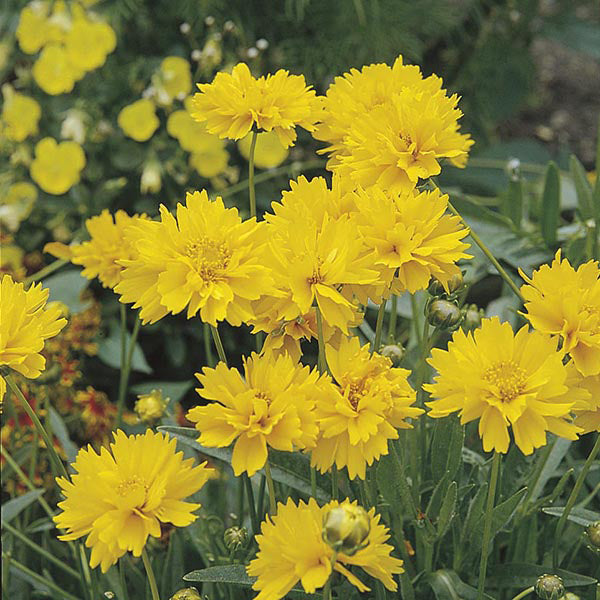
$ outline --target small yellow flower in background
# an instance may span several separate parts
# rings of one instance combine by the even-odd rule
[[[83,71],[77,68],[72,64],[64,47],[54,44],[48,44],[43,50],[32,69],[33,76],[36,82],[42,90],[51,95],[58,95],[63,93],[67,93],[73,90],[75,82],[83,76]]]
[[[271,131],[258,134],[255,148],[254,163],[257,168],[268,169],[276,167],[283,163],[287,158],[289,154],[288,148],[282,143],[275,132]],[[250,157],[251,140],[252,135],[250,134],[238,141],[238,147],[241,154],[248,161]]]
[[[361,347],[358,338],[342,338],[337,349],[329,344],[326,348],[327,363],[337,385],[334,393],[320,399],[315,409],[320,430],[316,445],[311,454],[311,464],[324,473],[335,463],[339,469],[347,467],[349,479],[365,478],[366,466],[388,453],[388,440],[399,438],[397,430],[413,427],[406,418],[414,419],[425,411],[413,406],[417,395],[408,382],[409,371],[393,367],[390,359],[375,353],[371,355],[368,344]]]
[[[86,18],[76,18],[65,39],[65,49],[71,63],[75,68],[84,71],[91,71],[101,66],[105,63],[107,55],[111,53],[116,47],[116,35],[113,29],[106,23],[99,21],[91,21]]]
[[[49,253],[58,258],[68,259],[74,264],[83,266],[82,275],[89,279],[98,278],[104,287],[113,288],[120,282],[123,268],[117,261],[134,259],[138,253],[125,234],[126,228],[139,220],[146,220],[145,215],[139,215],[129,216],[125,211],[119,210],[113,217],[106,208],[100,215],[87,219],[85,225],[91,239],[85,242],[68,246],[58,242],[46,244],[44,251]]]
[[[201,92],[194,95],[192,116],[199,121],[206,121],[207,130],[222,137],[237,140],[246,136],[253,128],[264,131],[275,131],[281,142],[286,148],[293,144],[296,138],[295,127],[298,125],[309,131],[313,131],[320,114],[321,103],[311,88],[306,86],[304,76],[290,75],[286,70],[279,70],[275,74],[255,79],[245,63],[239,63],[233,69],[231,73],[219,72],[211,84],[197,84]]]
[[[46,339],[56,336],[67,323],[62,314],[60,307],[47,303],[49,289],[43,289],[41,284],[33,285],[26,290],[22,283],[15,283],[10,275],[2,275],[0,282],[0,366],[7,366],[24,376],[31,379],[37,378],[45,367],[46,360],[41,354]],[[4,379],[0,377],[0,399],[4,396],[6,385]]]
[[[572,359],[566,366],[568,375],[567,384],[571,391],[572,396],[575,401],[572,411],[575,416],[574,424],[582,428],[584,433],[588,433],[594,431],[600,432],[600,375],[583,376],[577,369]]]
[[[30,173],[33,180],[46,192],[55,195],[63,194],[80,181],[80,174],[86,163],[86,158],[82,146],[72,141],[66,141],[58,143],[53,138],[45,137],[37,143],[35,149],[35,158],[30,166]]]
[[[202,151],[193,152],[190,156],[189,161],[190,166],[196,170],[201,177],[209,178],[213,178],[227,170],[229,158],[229,154],[224,147],[215,145],[213,148]]]
[[[0,127],[1,133],[11,140],[19,142],[25,140],[28,136],[38,134],[38,123],[41,116],[41,108],[37,101],[25,95],[15,92],[10,86],[6,85],[1,87],[4,97],[4,102],[2,110],[2,121]]]
[[[10,231],[16,231],[19,227],[20,223],[29,216],[38,197],[38,190],[34,185],[28,182],[18,182],[9,186],[2,204],[0,207],[0,223],[4,224]]]
[[[176,452],[176,440],[149,430],[144,434],[127,436],[120,430],[114,433],[114,442],[98,454],[90,447],[80,450],[72,466],[76,472],[71,482],[63,478],[57,478],[65,499],[57,505],[63,511],[53,518],[57,526],[68,531],[58,539],[69,541],[87,536],[85,545],[91,549],[90,567],[94,568],[99,565],[103,573],[128,551],[139,557],[149,536],[161,537],[161,523],[170,523],[177,527],[184,527],[192,523],[197,517],[194,513],[201,505],[182,501],[187,497],[195,493],[205,484],[211,471],[203,464],[193,467],[193,459],[183,460],[183,452]]]
[[[16,35],[19,45],[23,51],[28,54],[35,54],[43,47],[48,40],[47,34],[48,30],[47,20],[48,12],[48,4],[43,2],[32,2],[22,9],[20,15]]]
[[[570,413],[575,401],[567,384],[567,371],[562,361],[563,354],[557,350],[557,340],[523,326],[515,335],[509,323],[502,323],[496,317],[483,320],[480,328],[466,335],[462,330],[455,331],[447,350],[433,349],[429,362],[438,373],[434,378],[435,383],[422,386],[436,399],[426,404],[431,410],[428,415],[435,418],[444,417],[454,412],[459,412],[462,424],[479,419],[479,432],[485,451],[507,452],[510,444],[508,426],[512,427],[515,443],[525,455],[531,454],[536,448],[546,445],[546,431],[568,439],[576,439],[580,430],[570,422]]]
[[[380,523],[380,516],[375,514],[375,508],[370,509],[367,514],[370,521],[368,537],[363,547],[351,556],[342,552],[338,553],[332,566],[333,550],[323,539],[322,530],[325,517],[331,510],[341,506],[356,507],[356,503],[333,501],[320,508],[312,497],[307,504],[301,499],[297,505],[289,498],[286,504],[278,504],[277,514],[261,524],[261,534],[256,536],[259,548],[257,556],[247,567],[247,574],[258,578],[252,588],[260,592],[254,600],[281,600],[299,580],[307,593],[313,593],[324,586],[334,570],[340,573],[362,593],[371,589],[347,568],[353,566],[361,567],[366,573],[379,580],[389,591],[397,591],[397,584],[392,575],[404,572],[402,561],[390,555],[393,547],[386,543],[389,538],[388,529]]]
[[[201,123],[193,119],[190,114],[191,106],[191,97],[187,97],[184,101],[185,110],[177,110],[170,114],[167,121],[167,132],[173,137],[177,139],[181,147],[188,152],[209,152],[225,147],[226,142],[221,139],[217,136],[208,132],[204,123]]]
[[[418,194],[411,191],[398,194],[388,194],[376,185],[366,191],[358,190],[356,203],[358,207],[357,220],[359,230],[367,247],[374,249],[377,255],[374,264],[388,288],[391,284],[392,292],[398,294],[408,291],[412,293],[426,288],[433,276],[445,286],[452,277],[461,273],[456,261],[471,257],[464,252],[470,245],[460,240],[468,235],[468,230],[463,227],[459,218],[445,214],[449,196],[440,194],[439,190],[427,191]]]
[[[190,63],[186,59],[176,56],[169,56],[162,61],[159,69],[157,85],[159,92],[157,96],[158,101],[162,104],[171,104],[174,98],[182,99],[190,93],[192,89],[192,79]]]
[[[155,111],[155,107],[152,101],[146,98],[143,98],[123,108],[118,115],[118,124],[126,135],[136,141],[141,142],[146,141],[151,138],[158,127],[160,123]]]
[[[244,358],[244,378],[237,370],[220,363],[214,368],[204,368],[202,374],[195,374],[203,387],[196,390],[202,398],[215,401],[205,406],[194,407],[187,413],[187,419],[195,423],[200,434],[199,442],[208,447],[226,447],[235,441],[232,459],[233,470],[236,477],[245,471],[250,477],[264,466],[268,455],[268,446],[278,450],[290,452],[311,447],[314,443],[318,432],[314,411],[315,402],[328,391],[331,385],[326,376],[320,376],[318,372],[293,361],[288,355],[282,355],[276,358],[267,354],[260,355],[252,354],[250,358]]]
[[[161,390],[153,390],[148,394],[144,394],[138,395],[138,399],[135,404],[134,409],[141,422],[153,424],[160,420],[164,415],[169,402],[169,398],[164,398]]]
[[[597,261],[589,261],[575,270],[566,258],[562,259],[559,249],[551,265],[543,265],[529,278],[521,272],[527,283],[520,289],[525,301],[525,316],[536,330],[561,337],[563,351],[570,354],[578,370],[585,376],[600,374],[600,269]]]
[[[134,301],[143,307],[142,295],[148,291],[139,285],[140,268],[144,269],[145,284],[155,290],[149,297],[174,315],[187,309],[187,317],[191,318],[199,313],[204,322],[214,325],[223,319],[236,326],[253,318],[252,301],[273,288],[269,270],[264,264],[263,254],[267,243],[265,224],[252,219],[242,222],[236,208],[226,209],[220,196],[213,202],[204,191],[186,194],[186,206],[178,204],[175,218],[164,205],[160,207],[161,221],[158,234],[136,242],[139,257],[122,263],[126,267],[122,274],[123,280],[115,291],[124,295],[122,302]],[[149,278],[154,273],[154,282]]]

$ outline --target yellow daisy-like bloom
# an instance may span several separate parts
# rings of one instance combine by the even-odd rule
[[[45,137],[37,143],[35,149],[35,157],[30,166],[30,173],[33,180],[46,192],[55,195],[62,195],[79,182],[81,173],[86,163],[86,158],[82,147],[74,141],[66,141],[58,143],[53,138]]]
[[[199,442],[208,447],[227,447],[235,440],[232,459],[232,464],[236,477],[245,471],[250,477],[264,466],[268,456],[267,445],[277,450],[292,452],[297,449],[304,449],[313,446],[318,432],[314,411],[315,402],[332,386],[328,378],[295,362],[286,354],[276,358],[268,354],[252,354],[250,358],[244,358],[244,377],[235,369],[229,368],[223,363],[219,363],[216,368],[204,368],[202,374],[196,374],[203,387],[196,390],[202,397],[216,402],[208,405],[195,407],[188,412],[187,418],[194,423],[200,433]]]
[[[138,253],[124,233],[127,227],[139,220],[146,220],[145,215],[138,215],[130,216],[122,210],[117,211],[114,217],[105,209],[100,215],[87,219],[85,225],[91,239],[85,242],[68,246],[61,243],[50,243],[45,246],[44,251],[60,258],[68,259],[74,264],[83,266],[82,275],[89,279],[98,278],[105,288],[114,288],[121,280],[121,274],[124,268],[116,261],[136,259]]]
[[[561,260],[561,253],[559,249],[551,265],[544,265],[534,272],[531,279],[521,272],[522,277],[528,282],[520,289],[525,301],[525,316],[536,330],[561,337],[563,344],[563,351],[570,354],[578,370],[585,376],[600,374],[600,269],[597,261],[589,261],[575,270],[566,258]]]
[[[356,502],[351,503],[347,500],[341,504],[334,500],[321,508],[312,497],[307,504],[301,499],[297,506],[291,498],[284,504],[279,503],[277,513],[274,517],[268,517],[261,527],[261,534],[256,536],[259,548],[257,556],[247,567],[247,573],[258,578],[252,588],[260,592],[254,600],[281,600],[299,580],[305,591],[311,593],[324,586],[334,570],[340,573],[361,592],[371,591],[366,585],[348,569],[349,565],[360,567],[368,574],[381,581],[388,590],[397,591],[397,584],[392,575],[404,572],[402,560],[391,556],[392,546],[386,543],[389,538],[388,529],[380,523],[380,517],[373,508],[368,511],[370,527],[366,545],[351,556],[339,551],[332,566],[333,550],[323,539],[322,531],[324,518],[330,510],[342,505],[356,506]]]
[[[266,246],[266,225],[253,219],[242,222],[236,208],[226,209],[221,198],[211,201],[204,190],[187,194],[185,206],[178,204],[176,219],[165,206],[160,206],[161,222],[156,236],[139,239],[136,244],[139,255],[135,260],[123,261],[122,281],[114,291],[123,295],[122,301],[143,304],[142,295],[148,291],[138,286],[138,278],[142,273],[146,284],[152,287],[152,303],[157,302],[173,315],[187,309],[188,319],[200,313],[202,320],[213,325],[225,319],[235,327],[253,317],[251,302],[272,289],[272,280],[268,269],[264,264],[263,252]],[[153,272],[154,282],[149,280]]]
[[[29,97],[19,93],[14,92],[11,87],[3,88],[5,99],[2,111],[2,132],[8,139],[19,142],[25,140],[28,136],[37,134],[39,120],[41,116],[41,108],[37,101]]]
[[[370,354],[369,343],[361,347],[358,338],[342,338],[338,349],[327,344],[326,353],[328,365],[337,386],[334,394],[329,394],[319,401],[315,409],[320,430],[316,445],[311,454],[311,464],[324,473],[335,463],[339,469],[346,467],[350,478],[365,478],[366,466],[388,453],[388,440],[398,438],[397,429],[413,428],[405,419],[417,417],[425,411],[413,405],[417,395],[408,382],[409,371],[392,367],[391,359],[377,354]]]
[[[187,97],[184,101],[185,110],[177,110],[170,114],[167,121],[167,132],[173,137],[177,139],[182,149],[188,152],[205,153],[214,152],[225,147],[226,142],[215,135],[208,132],[204,123],[201,123],[192,118],[190,114],[191,106],[191,97]]]
[[[588,433],[594,431],[600,432],[600,375],[582,376],[575,366],[572,360],[567,365],[568,378],[567,383],[575,400],[575,403],[572,410],[575,416],[574,424],[583,429],[583,433]]]
[[[190,64],[186,59],[176,56],[168,56],[161,63],[159,71],[159,78],[161,91],[164,91],[166,104],[170,104],[174,98],[183,98],[191,92],[192,88],[192,78]],[[159,100],[161,96],[159,93]]]
[[[32,71],[33,76],[36,82],[43,91],[51,95],[57,95],[72,91],[75,83],[83,76],[84,72],[73,65],[64,47],[56,44],[50,44],[45,47],[37,60],[33,66]]]
[[[125,134],[136,141],[141,142],[146,141],[151,138],[154,133],[159,126],[160,122],[156,114],[154,105],[150,99],[143,98],[123,108],[120,112],[117,120],[119,125]]]
[[[254,163],[256,167],[264,169],[274,168],[278,166],[286,160],[289,154],[288,148],[282,144],[279,138],[275,132],[264,132],[257,135],[254,158]],[[248,161],[250,157],[251,140],[252,135],[250,134],[238,141],[238,148],[242,156]]]
[[[75,20],[65,39],[65,49],[71,63],[74,67],[83,71],[89,71],[98,68],[105,63],[107,55],[111,53],[116,47],[116,35],[113,29],[107,23],[91,21],[84,17]]]
[[[176,441],[164,435],[147,430],[145,434],[127,436],[120,430],[114,434],[114,442],[110,444],[110,451],[103,446],[99,455],[91,446],[79,451],[73,466],[76,472],[71,482],[64,478],[56,478],[66,499],[57,505],[63,510],[54,519],[57,526],[68,531],[58,539],[69,541],[87,536],[85,545],[91,548],[90,567],[99,566],[104,573],[128,551],[139,557],[149,536],[158,538],[161,534],[161,523],[170,523],[177,527],[186,527],[198,517],[193,514],[201,505],[182,501],[204,485],[212,471],[203,464],[193,467],[193,459],[184,460],[182,452],[176,452]]]
[[[570,422],[570,412],[574,403],[567,384],[567,371],[562,361],[562,354],[557,349],[557,340],[535,331],[529,332],[527,326],[522,327],[515,335],[509,323],[502,323],[495,317],[483,320],[480,328],[466,335],[462,330],[455,331],[447,350],[434,349],[428,362],[439,372],[433,383],[422,386],[437,400],[427,403],[431,410],[428,414],[436,419],[458,411],[463,424],[480,418],[479,431],[485,451],[507,452],[510,444],[508,426],[512,427],[515,443],[526,456],[545,444],[547,431],[568,439],[576,439],[580,430]]]
[[[246,136],[253,128],[265,131],[275,131],[281,142],[286,148],[293,144],[296,138],[295,126],[301,126],[309,131],[313,131],[320,114],[321,104],[314,91],[306,85],[304,76],[290,75],[286,70],[279,70],[275,74],[255,79],[245,63],[239,63],[233,69],[231,73],[219,72],[211,84],[197,84],[201,92],[194,95],[192,116],[199,121],[206,121],[208,131],[221,137],[237,140]]]
[[[375,250],[377,257],[374,262],[387,286],[391,285],[392,293],[400,294],[407,290],[412,293],[427,287],[432,276],[445,285],[454,276],[461,273],[456,261],[471,257],[464,252],[470,245],[460,240],[468,235],[468,230],[463,227],[459,218],[445,213],[449,198],[437,190],[418,193],[410,191],[399,194],[388,194],[376,185],[365,191],[357,191],[358,214],[356,218],[366,246]]]
[[[63,318],[61,308],[56,305],[47,305],[49,290],[43,289],[41,284],[34,285],[26,290],[23,284],[14,282],[10,275],[2,275],[0,282],[0,366],[7,366],[28,378],[37,378],[45,367],[45,359],[41,354],[46,339],[56,336],[68,322]],[[4,396],[6,385],[4,379],[0,377],[0,399]]]

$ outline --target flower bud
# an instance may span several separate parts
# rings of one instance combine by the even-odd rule
[[[447,300],[441,299],[436,299],[428,303],[426,315],[429,323],[439,329],[452,330],[456,329],[461,323],[464,315],[456,304]]]
[[[581,600],[579,596],[571,592],[567,592],[563,598],[563,600]]]
[[[233,526],[225,530],[224,535],[224,542],[227,549],[231,551],[234,551],[245,545],[248,538],[248,532],[246,528],[242,527]]]
[[[452,295],[462,288],[464,284],[463,276],[461,272],[459,272],[452,276],[447,282],[448,291],[447,292],[442,283],[437,278],[432,278],[429,284],[428,291],[432,296],[437,296]]]
[[[174,593],[169,600],[201,600],[201,596],[199,592],[194,588],[190,587],[188,588],[183,588]]]
[[[542,600],[562,600],[565,594],[565,588],[562,579],[556,575],[546,574],[537,578],[534,589],[537,596]]]
[[[74,140],[76,142],[81,145],[84,143],[86,135],[86,124],[85,126],[86,115],[82,111],[75,109],[71,109],[67,111],[66,116],[61,125],[61,138]]]
[[[405,354],[404,348],[400,345],[396,344],[389,344],[382,347],[380,351],[380,354],[390,359],[394,367],[399,366]]]
[[[323,521],[323,539],[337,552],[342,552],[350,556],[354,554],[359,550],[367,545],[370,531],[370,519],[364,508],[347,502],[329,510],[325,515]]]
[[[269,42],[265,39],[261,38],[257,40],[255,44],[256,48],[262,51],[266,50],[269,46]]]
[[[185,22],[184,22],[180,24],[180,30],[182,34],[187,35],[191,30],[191,26],[189,23]]]
[[[142,194],[153,193],[159,192],[162,186],[160,165],[155,161],[149,161],[144,167],[141,177],[140,189]]]
[[[151,424],[156,422],[162,418],[164,414],[169,401],[169,398],[163,398],[161,390],[153,390],[148,394],[143,394],[139,395],[134,408],[139,420],[145,423]]]
[[[474,304],[470,304],[466,309],[463,309],[463,320],[461,325],[464,331],[473,331],[481,326],[482,320],[485,314],[485,311]]]
[[[587,526],[585,533],[586,538],[588,547],[596,552],[600,553],[600,520]]]

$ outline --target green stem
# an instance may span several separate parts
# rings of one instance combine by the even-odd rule
[[[249,190],[250,212],[250,218],[256,217],[256,202],[254,178],[254,167],[255,149],[257,140],[258,132],[253,129],[249,157],[249,169],[248,186]]]
[[[317,475],[316,468],[311,466],[310,469],[311,489],[311,493],[312,497],[316,499],[317,481]]]
[[[512,598],[512,600],[520,600],[535,591],[535,588],[536,587],[532,586],[524,590]]]
[[[256,535],[259,531],[259,524],[256,512],[254,495],[251,482],[249,477],[245,471],[241,476],[245,486],[248,499],[249,510],[250,512],[250,517],[254,535]]]
[[[223,345],[218,331],[217,327],[210,325],[211,331],[215,345],[220,361],[225,363],[227,366],[227,360]]]
[[[392,294],[391,299],[391,306],[390,317],[388,327],[388,343],[394,343],[396,339],[397,315],[397,310],[398,298],[396,294]]]
[[[322,317],[320,309],[318,305],[316,307],[317,335],[318,333],[318,369],[320,373],[325,373],[328,369],[326,357],[323,329]]]
[[[127,583],[125,575],[125,563],[122,557],[119,561],[118,569],[119,567],[119,572],[120,582],[122,594],[122,600],[129,600],[129,596],[127,587]],[[171,547],[169,544],[169,548]]]
[[[375,335],[372,347],[371,348],[371,354],[379,350],[381,343],[382,334],[383,330],[383,324],[387,299],[383,298],[379,307],[377,317]]]
[[[338,473],[337,466],[335,463],[332,467],[331,474],[332,497],[333,501],[338,499]]]
[[[211,340],[210,327],[208,323],[203,323],[203,332],[204,348],[206,360],[207,365],[211,367],[215,367],[214,358],[212,353]]]
[[[24,286],[27,287],[31,283],[36,282],[53,273],[69,262],[68,260],[64,259],[57,259],[50,264],[36,272],[31,275],[24,280]]]
[[[578,476],[563,512],[559,519],[556,529],[553,548],[553,568],[556,569],[559,567],[559,546],[564,528],[569,515],[575,503],[589,471],[596,457],[600,451],[600,434],[597,434],[595,443],[583,467]]]
[[[323,597],[322,595],[323,600],[331,600],[332,596],[331,590],[332,582],[335,573],[334,568],[337,558],[337,553],[334,549],[331,559],[330,563],[331,567],[331,572],[329,577],[323,589]]]
[[[126,336],[127,331],[126,322],[126,310],[123,304],[121,306],[121,370],[117,406],[117,427],[122,426],[123,413],[124,411],[133,354],[137,340],[141,323],[139,317],[137,317],[134,325],[129,343],[129,347],[127,349]]]
[[[418,345],[422,347],[422,342],[421,331],[419,325],[419,311],[415,296],[414,294],[410,294],[410,298],[412,313],[412,321],[416,340]]]
[[[55,475],[64,477],[68,480],[68,474],[47,433],[36,414],[19,388],[13,380],[11,375],[6,374],[5,379],[11,389],[22,405],[25,411],[33,423],[35,427],[45,444],[55,471]]]
[[[262,520],[264,512],[264,500],[266,488],[266,477],[263,475],[261,475],[261,479],[259,487],[258,502],[257,506],[258,512],[258,516],[259,520]]]
[[[147,574],[152,596],[152,600],[160,600],[156,580],[152,568],[151,563],[149,558],[145,546],[142,551],[142,558],[145,569]]]
[[[486,509],[484,517],[484,527],[481,560],[480,558],[479,576],[477,592],[477,600],[483,600],[484,596],[485,583],[490,543],[492,535],[492,519],[496,493],[496,489],[499,475],[501,460],[501,453],[495,452],[493,457]]]
[[[268,456],[264,466],[267,483],[269,499],[269,514],[273,516],[276,514],[276,501],[275,490],[273,481]]]

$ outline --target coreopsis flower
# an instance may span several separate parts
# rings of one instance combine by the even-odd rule
[[[438,373],[434,378],[434,383],[422,386],[436,399],[426,404],[431,410],[428,415],[437,419],[458,411],[462,424],[479,419],[479,432],[485,451],[507,452],[510,444],[508,428],[512,428],[515,443],[526,456],[545,444],[547,431],[568,439],[576,439],[579,429],[570,422],[570,412],[574,404],[567,382],[567,372],[557,347],[557,339],[523,327],[515,335],[509,323],[502,323],[496,318],[483,319],[481,327],[474,332],[466,334],[461,330],[455,331],[447,350],[433,349],[429,362]]]
[[[237,370],[220,363],[214,368],[204,368],[202,374],[195,374],[203,387],[196,390],[202,398],[215,401],[208,405],[191,408],[186,418],[195,423],[200,434],[199,442],[208,447],[226,447],[235,441],[232,458],[232,465],[236,477],[245,471],[250,477],[264,466],[268,455],[267,447],[290,452],[311,447],[314,443],[318,432],[314,411],[315,402],[328,392],[331,384],[326,376],[320,376],[318,372],[295,362],[287,355],[277,356],[252,354],[250,358],[244,358],[244,378]]]
[[[232,73],[218,72],[211,84],[197,84],[201,92],[194,95],[192,116],[199,121],[206,121],[207,130],[222,137],[237,140],[243,138],[253,129],[261,131],[275,131],[285,148],[292,146],[296,138],[295,126],[300,126],[309,131],[313,131],[320,112],[321,105],[313,90],[307,86],[303,75],[291,75],[284,69],[266,77],[254,78],[246,64],[240,63],[233,68]]]
[[[8,139],[19,142],[25,140],[28,136],[37,134],[39,120],[41,116],[41,108],[37,101],[30,97],[16,92],[9,86],[3,86],[4,101],[0,125],[0,131]]]
[[[116,35],[113,29],[105,22],[89,20],[82,14],[74,20],[65,38],[65,50],[72,65],[77,69],[84,71],[91,71],[101,66],[105,63],[107,55],[111,53],[116,47]]]
[[[323,525],[325,517],[331,510],[341,506],[355,507],[356,503],[333,501],[320,508],[312,497],[307,504],[302,500],[296,505],[291,498],[284,504],[279,503],[277,513],[274,517],[269,517],[261,524],[261,534],[256,536],[259,548],[256,558],[247,566],[247,574],[258,578],[252,588],[260,592],[254,600],[281,600],[299,580],[307,593],[313,593],[324,586],[334,571],[340,573],[361,592],[371,591],[348,567],[355,566],[360,567],[367,573],[380,581],[389,591],[397,591],[397,584],[392,575],[404,572],[402,560],[391,556],[392,546],[386,543],[389,538],[388,529],[380,523],[380,516],[375,514],[375,509],[371,508],[367,514],[370,522],[368,536],[362,548],[351,555],[338,551],[332,566],[334,550],[323,538]]]
[[[85,242],[68,246],[61,243],[50,243],[45,246],[44,250],[57,257],[68,259],[74,264],[83,266],[82,275],[89,279],[98,278],[104,287],[113,288],[120,282],[123,268],[117,261],[134,259],[138,253],[125,233],[126,228],[140,220],[147,220],[145,215],[139,215],[129,216],[125,211],[119,210],[113,217],[106,208],[100,215],[87,219],[85,225],[91,239]]]
[[[280,140],[276,133],[272,131],[260,133],[257,136],[254,155],[254,163],[257,168],[268,169],[277,167],[285,161],[289,154],[289,150]],[[242,156],[248,161],[250,157],[251,140],[252,136],[249,134],[238,141],[238,148]]]
[[[583,433],[588,433],[594,431],[600,432],[600,374],[596,375],[584,376],[579,372],[575,366],[574,361],[570,360],[566,367],[568,375],[567,384],[571,391],[571,395],[575,402],[572,411],[575,416],[574,424],[583,429]]]
[[[235,327],[253,317],[251,302],[272,288],[270,272],[264,264],[263,252],[267,242],[265,224],[252,219],[242,222],[236,208],[226,209],[220,196],[212,202],[205,190],[186,195],[186,205],[177,205],[177,217],[173,217],[165,206],[160,206],[161,222],[153,237],[138,238],[135,244],[140,256],[132,260],[123,260],[122,281],[114,291],[123,295],[122,302],[135,301],[138,307],[153,304],[154,308],[141,317],[153,322],[156,318],[156,301],[168,312],[175,314],[187,309],[188,319],[199,313],[202,320],[213,325],[225,319]],[[139,277],[145,278],[145,287],[140,286]]]
[[[38,52],[47,41],[47,22],[48,4],[43,2],[32,2],[22,9],[19,16],[19,22],[16,32],[16,36],[20,47],[26,54],[34,54]]]
[[[155,107],[152,101],[146,98],[142,98],[123,108],[119,113],[117,120],[120,127],[127,136],[139,142],[143,142],[150,139],[160,124],[155,111]]]
[[[70,541],[87,536],[85,545],[91,549],[90,566],[94,568],[99,565],[103,573],[128,551],[139,557],[149,536],[158,538],[161,534],[161,523],[170,523],[177,527],[184,527],[192,523],[197,517],[194,513],[201,505],[182,500],[201,489],[212,470],[205,467],[206,463],[193,467],[193,459],[183,460],[183,452],[176,452],[176,440],[150,430],[143,434],[127,436],[120,430],[114,433],[114,441],[110,445],[110,451],[103,447],[99,455],[91,446],[80,450],[72,466],[76,472],[71,482],[64,478],[56,478],[65,499],[58,504],[62,512],[53,518],[58,528],[66,529],[67,533],[59,536],[59,540]]]
[[[413,188],[419,180],[440,173],[439,159],[446,158],[456,166],[465,166],[469,149],[473,142],[468,135],[459,133],[458,119],[463,115],[457,107],[458,95],[448,96],[441,86],[441,81],[436,75],[423,79],[417,67],[403,65],[400,56],[392,68],[381,64],[364,67],[362,71],[354,70],[336,79],[327,92],[321,124],[314,137],[332,144],[323,151],[333,154],[327,167],[350,178],[358,185],[365,187],[378,183],[381,187],[394,191]]]
[[[43,49],[39,57],[33,65],[32,72],[35,81],[43,91],[51,95],[58,95],[64,93],[72,92],[75,82],[84,76],[84,71],[76,67],[72,64],[64,47],[57,44],[48,44]]]
[[[371,354],[368,343],[361,347],[358,338],[342,338],[338,348],[327,344],[326,351],[327,363],[336,384],[335,392],[320,399],[315,409],[320,430],[316,445],[311,452],[311,465],[326,473],[334,463],[340,469],[346,467],[350,478],[365,478],[366,466],[388,453],[388,440],[399,438],[397,430],[413,427],[406,418],[414,419],[425,411],[413,405],[417,395],[408,382],[409,371],[392,367],[391,359],[377,354]]]
[[[37,378],[45,368],[46,359],[41,355],[45,340],[58,334],[67,322],[62,316],[62,311],[58,306],[47,305],[49,290],[43,289],[41,284],[33,285],[26,290],[22,283],[15,283],[10,275],[2,275],[0,282],[0,366],[6,366],[31,379]],[[0,399],[4,396],[6,385],[4,379],[0,377]]]
[[[598,262],[592,260],[574,269],[566,258],[561,259],[561,250],[558,250],[551,265],[543,265],[529,278],[521,272],[527,283],[520,289],[525,301],[525,316],[536,330],[561,337],[563,351],[570,354],[578,370],[585,376],[600,374],[600,270]]]
[[[19,228],[20,223],[29,216],[38,197],[38,190],[34,185],[28,182],[17,182],[9,186],[6,195],[0,208],[0,222],[13,232]],[[6,245],[2,250],[5,251]]]
[[[66,141],[58,143],[53,138],[47,137],[39,141],[35,147],[35,157],[30,166],[30,173],[33,180],[47,193],[55,195],[62,195],[79,182],[81,173],[86,163],[86,156],[81,146],[74,141]]]
[[[374,186],[365,191],[358,189],[356,221],[366,246],[375,250],[376,256],[374,262],[387,286],[391,286],[392,292],[398,294],[408,291],[412,293],[427,288],[432,277],[436,278],[444,287],[452,277],[461,274],[457,263],[460,259],[471,258],[465,251],[470,245],[461,240],[468,235],[468,230],[462,226],[459,218],[445,213],[448,203],[448,195],[442,195],[438,189],[419,193],[409,191],[397,194],[384,192],[379,186]]]
[[[170,399],[163,397],[162,390],[158,390],[154,389],[150,393],[138,395],[138,399],[135,404],[134,409],[140,421],[149,424],[154,424],[164,416]]]
[[[157,96],[158,101],[162,104],[168,105],[172,103],[173,99],[178,98],[182,99],[190,93],[192,89],[192,77],[190,64],[186,59],[176,56],[169,56],[162,60],[159,70],[157,80],[157,86],[159,89]]]

